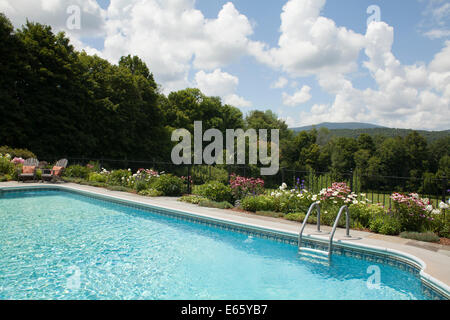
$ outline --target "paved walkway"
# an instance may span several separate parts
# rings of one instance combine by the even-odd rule
[[[425,262],[426,266],[424,272],[434,278],[450,287],[450,246],[424,242],[397,237],[381,235],[362,231],[351,230],[351,239],[345,237],[345,229],[338,228],[335,235],[335,241],[351,243],[378,247],[384,249],[396,250],[414,256]],[[285,232],[298,234],[301,224],[296,222],[275,218],[256,215],[228,210],[200,207],[196,205],[177,201],[177,198],[165,197],[150,198],[124,192],[112,191],[106,189],[69,183],[60,183],[61,186],[112,196],[134,201],[195,214],[201,216],[210,217],[227,221]],[[0,187],[44,185],[43,183],[30,183],[2,182]],[[303,234],[319,238],[321,237],[315,232],[315,225],[307,225]],[[330,231],[330,227],[324,226],[320,228],[324,231]]]

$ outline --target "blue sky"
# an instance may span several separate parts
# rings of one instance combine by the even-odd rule
[[[53,29],[65,31],[78,49],[101,56],[116,64],[121,55],[130,54],[140,56],[147,64],[165,93],[187,87],[199,87],[207,94],[220,96],[224,102],[237,106],[245,113],[255,109],[272,109],[291,126],[307,125],[325,121],[343,122],[350,121],[369,122],[391,127],[440,130],[449,129],[450,91],[450,2],[442,0],[279,0],[147,0],[143,1],[91,0],[36,0],[32,5],[24,0],[0,2],[0,7],[17,27],[27,18],[52,25]],[[66,9],[70,5],[78,5],[81,10],[81,28],[68,30]],[[367,26],[367,8],[372,5],[379,6],[382,20]]]
[[[369,15],[365,12],[369,6],[375,4],[381,8],[381,20],[386,22],[395,28],[395,39],[392,51],[403,64],[413,64],[417,62],[429,62],[437,52],[444,47],[444,39],[431,39],[425,36],[420,26],[421,22],[425,20],[423,13],[427,7],[427,1],[414,1],[348,0],[328,0],[321,15],[333,19],[337,25],[346,27],[360,33],[365,33],[367,28],[366,22]],[[260,65],[252,59],[244,59],[241,63],[224,68],[223,70],[239,76],[240,84],[238,93],[251,100],[256,108],[272,109],[278,112],[282,111],[284,115],[295,115],[296,111],[284,107],[278,90],[267,90],[274,78],[284,74]],[[233,2],[238,10],[247,16],[256,24],[252,38],[264,41],[274,46],[277,44],[280,33],[280,12],[286,1],[280,0],[265,1],[251,0],[237,0]],[[307,84],[313,88],[312,93],[313,98],[302,108],[308,109],[316,103],[327,103],[330,99],[330,95],[320,89],[312,76],[296,80],[300,85]],[[215,17],[220,9],[227,1],[198,0],[197,4],[207,17],[211,18]],[[359,70],[366,76],[360,76],[355,79],[354,85],[361,88],[376,87],[376,83],[368,75],[367,70]],[[360,63],[364,58],[362,53]]]

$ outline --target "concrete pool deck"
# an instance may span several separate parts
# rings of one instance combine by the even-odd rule
[[[294,233],[298,234],[301,226],[301,223],[281,219],[228,210],[202,207],[192,204],[177,201],[177,198],[165,197],[150,198],[125,192],[113,191],[105,189],[71,183],[60,183],[56,184],[44,183],[33,183],[1,182],[0,187],[28,187],[37,186],[44,187],[61,186],[65,188],[73,189],[103,195],[174,210],[182,211],[200,216],[261,228],[290,233]],[[361,231],[354,230],[350,230],[351,239],[345,237],[345,229],[338,228],[334,238],[334,242],[351,243],[356,245],[377,247],[383,249],[399,251],[408,255],[411,255],[423,261],[426,265],[423,272],[447,286],[447,291],[450,286],[450,246],[433,243],[429,243],[392,236],[388,236]],[[319,239],[328,239],[328,235],[319,235],[316,231],[316,225],[307,225],[303,235]],[[332,229],[327,226],[322,226],[321,229],[324,233]]]

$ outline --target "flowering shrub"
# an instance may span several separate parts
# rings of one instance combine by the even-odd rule
[[[14,159],[10,161],[16,165],[21,164],[23,165],[25,161],[23,158],[19,157],[20,158],[14,157]]]
[[[0,175],[13,175],[15,170],[15,166],[14,163],[11,162],[11,156],[8,154],[0,154]]]
[[[399,193],[395,193],[390,196],[393,201],[393,211],[399,220],[401,224],[402,231],[421,231],[426,229],[434,219],[431,215],[434,214],[440,213],[440,209],[434,210],[429,199],[422,198],[416,193],[411,193],[407,195]]]
[[[128,187],[133,188],[134,188],[139,191],[140,191],[147,188],[154,180],[160,177],[160,176],[158,172],[151,169],[147,169],[141,168],[134,174],[127,178],[126,177]]]
[[[286,213],[301,212],[306,212],[311,204],[314,202],[312,194],[305,189],[301,190],[295,189],[290,190],[286,190],[286,185],[283,183],[279,190],[271,193],[270,195],[274,200],[274,211]]]
[[[236,199],[242,199],[247,196],[252,195],[254,196],[262,194],[264,191],[264,181],[261,179],[249,178],[238,176],[234,174],[230,176],[230,185],[233,196]]]
[[[128,186],[130,183],[130,177],[132,176],[131,169],[126,170],[120,169],[122,170],[114,170],[108,173],[104,172],[108,175],[108,183],[113,185],[124,186]]]
[[[320,201],[330,201],[335,204],[342,205],[352,203],[356,204],[357,195],[351,191],[350,187],[344,182],[334,182],[331,187],[322,189],[319,193]]]

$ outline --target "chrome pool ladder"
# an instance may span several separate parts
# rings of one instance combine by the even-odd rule
[[[315,208],[317,211],[317,232],[321,233],[320,226],[320,207],[318,203],[313,203],[310,207],[304,220],[299,234],[298,243],[298,247],[299,253],[303,248],[303,250],[310,251],[314,253],[324,254],[330,257],[332,252],[333,243],[333,239],[337,228],[338,223],[343,211],[345,210],[346,218],[346,237],[351,237],[349,228],[350,222],[350,216],[348,207],[345,205],[341,207],[335,220],[332,229],[329,239],[328,252],[321,250],[313,249],[305,247],[301,247],[303,232],[306,226],[307,221],[310,215]]]

